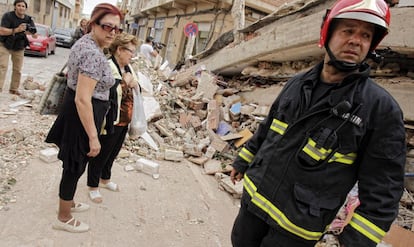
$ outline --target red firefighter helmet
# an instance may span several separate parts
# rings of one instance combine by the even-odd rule
[[[390,12],[387,3],[383,0],[338,0],[334,5],[331,10],[328,10],[324,18],[321,29],[319,45],[321,47],[326,46],[331,34],[330,25],[333,19],[338,18],[355,19],[375,24],[375,32],[371,44],[370,51],[373,51],[387,34],[390,22]]]

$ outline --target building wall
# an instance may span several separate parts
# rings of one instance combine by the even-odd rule
[[[199,31],[196,38],[192,55],[195,55],[206,49],[210,48],[217,39],[223,34],[234,29],[234,22],[231,12],[233,0],[203,1],[196,1],[190,0],[186,1],[176,0],[122,0],[123,6],[127,9],[127,13],[123,28],[128,32],[137,36],[143,42],[148,35],[155,37],[155,41],[163,43],[166,45],[160,52],[163,57],[169,61],[172,66],[183,60],[187,44],[190,40],[184,33],[184,27],[189,23],[196,23],[199,27]],[[245,5],[246,9],[244,22],[246,26],[271,13],[282,5],[296,0],[245,0]]]
[[[184,30],[185,26],[189,23],[196,23],[199,27],[199,31],[196,38],[192,56],[210,47],[217,38],[222,34],[233,29],[233,19],[231,15],[231,1],[218,1],[218,4],[212,4],[204,1],[200,1],[195,4],[188,4],[186,9],[176,9],[165,6],[161,6],[161,12],[143,13],[141,10],[147,6],[148,1],[140,1],[136,0],[131,2],[133,5],[128,6],[133,16],[126,16],[126,21],[124,29],[138,37],[143,42],[148,35],[155,37],[155,41],[163,43],[166,45],[159,53],[173,66],[184,59],[184,54],[189,38],[185,35]],[[173,1],[163,1],[163,3],[168,2],[175,2]],[[162,22],[162,27],[159,26]]]
[[[73,19],[73,23],[75,27],[79,25],[80,21],[82,18],[83,7],[84,1],[82,0],[76,0],[75,5]]]
[[[11,0],[0,0],[0,12],[2,17],[3,13],[8,12],[12,10],[13,10],[13,4],[12,6],[13,1]]]
[[[47,25],[51,25],[52,18],[53,12],[53,4],[51,1],[31,0],[28,5],[28,9],[27,14],[32,16],[35,22],[38,23]]]

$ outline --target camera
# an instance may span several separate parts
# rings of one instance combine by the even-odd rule
[[[29,32],[33,34],[37,32],[36,27],[29,24],[27,24],[27,26],[26,30]]]
[[[153,48],[157,50],[158,51],[160,51],[163,47],[167,46],[166,45],[160,42],[158,42],[152,41],[152,44]]]

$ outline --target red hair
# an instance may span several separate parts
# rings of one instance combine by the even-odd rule
[[[115,6],[111,4],[107,3],[102,3],[95,6],[91,14],[91,17],[88,23],[87,32],[89,33],[91,30],[91,24],[101,24],[99,23],[102,18],[108,14],[116,15],[120,17],[121,20],[123,20],[123,15],[119,9]]]

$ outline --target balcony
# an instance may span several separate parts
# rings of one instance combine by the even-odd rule
[[[185,12],[190,6],[193,6],[201,4],[212,4],[210,5],[215,6],[219,5],[222,8],[226,6],[227,7],[231,6],[231,0],[226,0],[222,1],[218,0],[150,0],[145,4],[141,10],[141,12],[146,14],[149,15],[155,15],[158,13],[167,13],[172,9],[181,10]]]

